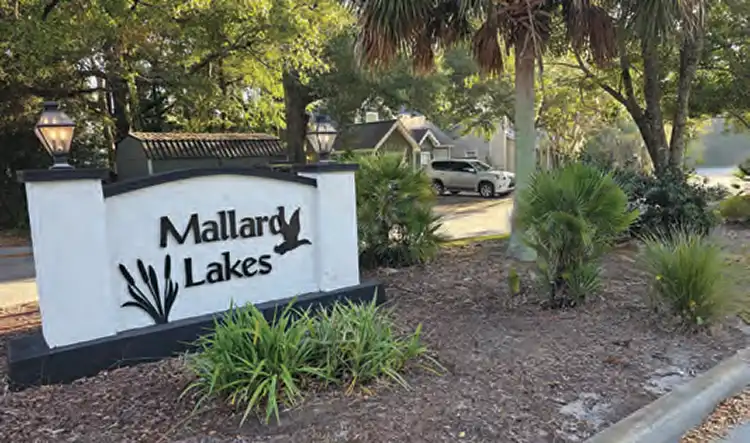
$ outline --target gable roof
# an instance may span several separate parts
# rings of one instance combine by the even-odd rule
[[[397,120],[382,121],[354,124],[347,127],[337,136],[333,146],[333,151],[347,149],[353,150],[368,149],[373,149],[379,145],[381,141],[391,133],[397,123]]]
[[[269,134],[245,133],[165,133],[131,132],[129,136],[141,142],[148,159],[155,160],[190,158],[235,158],[258,157],[282,157],[286,156],[286,151],[280,139]]]
[[[435,138],[440,146],[445,145],[455,145],[455,140],[431,122],[425,119],[424,121],[416,124],[411,124],[405,123],[405,127],[407,127],[414,139],[420,144],[424,141],[424,137],[429,133]]]

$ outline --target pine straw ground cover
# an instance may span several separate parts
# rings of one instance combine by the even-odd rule
[[[708,333],[682,334],[671,324],[651,314],[643,302],[644,280],[633,264],[632,252],[621,251],[607,258],[605,285],[602,294],[583,306],[569,310],[542,310],[533,299],[522,296],[511,297],[507,291],[505,243],[497,241],[444,249],[433,264],[401,270],[381,270],[374,275],[386,281],[398,324],[411,328],[422,322],[425,341],[448,372],[441,376],[415,369],[407,374],[410,392],[394,386],[376,385],[347,397],[340,389],[310,394],[296,410],[283,412],[280,425],[265,426],[251,419],[240,430],[237,416],[218,402],[193,415],[190,399],[179,399],[180,392],[191,381],[178,358],[116,370],[68,385],[34,388],[19,392],[0,391],[0,442],[15,442],[349,442],[552,442],[579,441],[658,397],[646,389],[656,373],[668,378],[680,373],[685,377],[708,369],[750,341],[738,328],[728,325]],[[36,314],[27,312],[28,324]],[[9,321],[0,321],[0,331]]]

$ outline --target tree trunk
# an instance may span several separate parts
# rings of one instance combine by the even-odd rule
[[[655,39],[644,39],[641,46],[644,63],[644,94],[646,105],[644,116],[644,122],[650,129],[648,139],[644,136],[644,142],[648,145],[656,171],[662,170],[668,165],[669,153],[663,121],[663,116],[661,108],[662,91],[660,83],[661,77],[658,49]]]
[[[682,165],[686,143],[686,135],[687,119],[689,111],[689,101],[692,81],[695,77],[699,57],[702,47],[702,35],[698,35],[693,39],[684,39],[681,46],[680,53],[680,62],[678,84],[678,93],[675,105],[675,113],[673,119],[673,127],[669,147],[669,165],[673,167],[678,167]]]
[[[515,161],[516,189],[514,193],[514,208],[517,206],[518,199],[528,186],[530,178],[536,167],[536,143],[534,97],[535,53],[533,44],[523,44],[526,38],[531,36],[521,35],[515,46],[515,132],[516,150]],[[514,209],[511,218],[511,237],[509,247],[509,253],[519,261],[531,261],[535,259],[534,251],[524,244],[522,240],[522,234],[516,225]]]
[[[300,82],[298,77],[295,72],[284,71],[282,81],[284,90],[286,126],[285,136],[289,161],[294,164],[302,164],[306,163],[305,141],[306,139],[309,116],[306,111],[306,107],[311,103],[311,96],[307,87]]]

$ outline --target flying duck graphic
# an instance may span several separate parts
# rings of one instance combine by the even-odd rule
[[[288,223],[282,217],[280,220],[280,233],[283,238],[283,242],[275,247],[274,250],[277,254],[282,255],[303,245],[309,245],[312,243],[307,239],[299,239],[300,229],[300,208],[298,208],[292,215]]]

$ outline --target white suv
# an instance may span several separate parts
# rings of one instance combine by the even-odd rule
[[[482,197],[489,198],[499,193],[509,193],[515,188],[515,174],[505,171],[496,170],[486,163],[472,159],[453,159],[449,160],[434,160],[424,169],[432,181],[433,187],[438,195],[442,195],[446,190],[455,194],[461,191],[469,191],[478,192]]]

